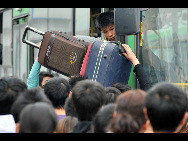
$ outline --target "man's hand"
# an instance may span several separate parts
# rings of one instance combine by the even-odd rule
[[[41,44],[42,41],[38,44],[40,50]],[[38,58],[37,56],[37,60],[38,62]]]
[[[140,63],[131,49],[127,44],[122,44],[123,48],[125,49],[126,53],[122,53],[128,60],[132,62],[134,67],[138,64],[140,64]]]

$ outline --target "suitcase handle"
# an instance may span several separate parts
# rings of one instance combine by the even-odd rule
[[[119,47],[119,54],[126,52],[125,51],[125,50],[122,46],[120,41],[116,42],[118,41],[106,41],[104,42],[110,43],[114,43],[118,45]]]
[[[45,35],[45,33],[36,29],[31,27],[27,25],[25,28],[22,39],[22,42],[32,46],[34,46],[34,47],[39,49],[39,46],[36,44],[25,39],[26,35],[28,30],[32,31],[43,36]]]

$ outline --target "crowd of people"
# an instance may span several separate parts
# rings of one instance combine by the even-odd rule
[[[67,80],[59,76],[54,77],[53,75],[47,72],[40,72],[40,64],[36,58],[26,83],[21,79],[14,76],[4,77],[0,79],[0,132],[3,133],[188,133],[188,100],[185,92],[179,87],[171,83],[165,82],[161,82],[153,86],[151,86],[149,79],[132,50],[128,45],[124,44],[122,45],[126,52],[122,54],[131,61],[134,67],[134,72],[140,84],[140,89],[133,89],[127,84],[119,83],[117,82],[108,87],[104,87],[98,82],[90,80],[87,76],[72,76]],[[98,16],[96,23],[97,27],[104,33],[106,39],[113,40],[115,39],[115,35],[113,22],[113,14],[109,11]]]
[[[132,90],[127,84],[115,83],[110,86],[105,88],[98,82],[90,80],[85,76],[78,76],[72,77],[68,80],[60,77],[53,77],[49,79],[43,88],[36,88],[28,89],[26,84],[20,78],[11,76],[13,77],[5,77],[0,79],[0,132],[3,133],[155,133],[159,132],[166,133],[186,133],[188,130],[188,118],[187,114],[188,110],[188,104],[186,93],[179,87],[171,83],[165,82],[161,82],[155,85],[146,91],[139,89]]]
[[[167,133],[186,133],[188,130],[188,100],[185,92],[179,87],[171,83],[165,82],[161,82],[151,87],[147,77],[145,78],[142,77],[138,79],[142,87],[134,90],[127,84],[115,83],[110,86],[105,88],[98,82],[89,80],[87,76],[73,76],[68,80],[61,77],[55,77],[48,73],[40,72],[39,74],[38,81],[28,79],[27,84],[21,79],[13,76],[0,78],[0,132],[3,133],[156,133],[160,132]],[[137,65],[140,65],[138,60],[128,45],[122,45],[126,51],[126,57],[132,61],[135,69]],[[34,87],[28,87],[30,83],[35,84]],[[36,69],[32,69],[30,74]],[[135,59],[137,63],[135,64]],[[143,71],[143,76],[145,75]]]

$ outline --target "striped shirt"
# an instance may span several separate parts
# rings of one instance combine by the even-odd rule
[[[38,88],[39,82],[39,78],[40,68],[41,66],[37,60],[35,60],[35,61],[30,72],[29,76],[27,80],[27,83],[28,89],[37,88]]]

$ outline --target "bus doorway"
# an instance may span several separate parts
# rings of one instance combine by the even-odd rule
[[[20,78],[25,82],[27,82],[28,72],[27,68],[28,64],[28,46],[26,44],[22,43],[22,36],[25,28],[27,24],[27,22],[28,16],[17,19],[14,19],[13,22],[13,74],[14,76],[18,76]]]

